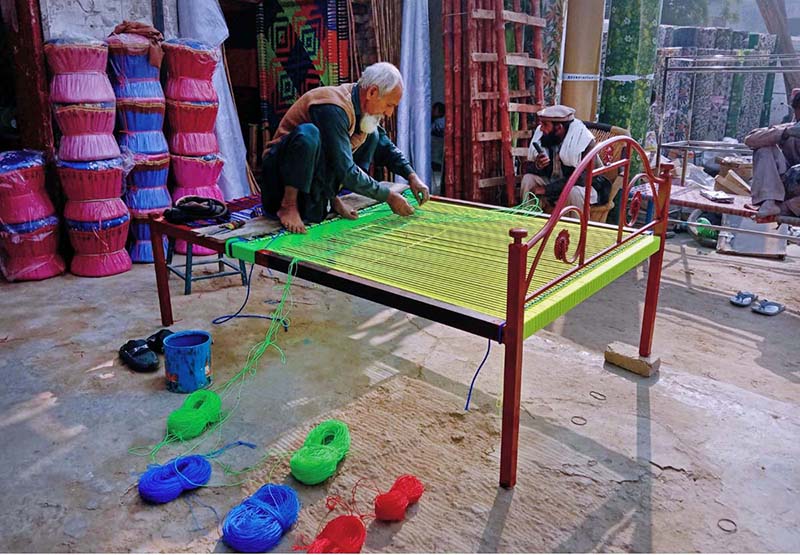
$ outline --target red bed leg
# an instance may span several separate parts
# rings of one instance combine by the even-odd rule
[[[155,223],[151,219],[150,226],[150,235],[154,259],[154,265],[161,317],[163,326],[169,326],[173,324],[173,318],[170,294],[168,281],[169,277],[163,245],[163,235]]]
[[[500,485],[505,488],[513,488],[516,482],[516,472],[518,449],[519,418],[520,412],[524,301],[526,294],[527,246],[520,241],[528,235],[525,229],[512,229],[509,234],[515,241],[509,245],[507,308],[506,324],[503,333],[503,342],[505,346],[505,352],[500,472]]]
[[[658,209],[657,217],[659,221],[654,228],[654,234],[660,236],[661,240],[659,250],[650,256],[648,264],[648,278],[639,349],[639,354],[643,357],[649,357],[652,351],[652,344],[661,278],[662,266],[666,240],[666,232],[668,215],[672,165],[668,164],[662,164],[660,177],[663,181],[658,188],[658,199],[656,205]]]

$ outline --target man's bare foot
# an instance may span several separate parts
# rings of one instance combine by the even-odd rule
[[[295,205],[289,207],[282,207],[278,210],[277,214],[282,224],[289,232],[303,234],[307,232],[304,224]]]
[[[358,212],[348,206],[337,196],[333,198],[332,203],[332,208],[336,213],[344,218],[354,220],[358,218]]]

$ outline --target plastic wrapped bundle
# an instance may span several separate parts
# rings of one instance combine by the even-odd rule
[[[146,37],[137,34],[127,33],[110,35],[106,40],[109,52],[109,74],[114,81],[121,82],[128,80],[160,80],[160,66],[152,65],[149,54],[151,43]]]
[[[216,101],[218,98],[212,82],[213,73],[219,60],[219,55],[215,49],[209,45],[193,39],[180,38],[167,40],[163,44],[167,70],[166,97],[173,100],[192,101]]]
[[[63,259],[57,254],[59,221],[52,203],[45,190],[44,158],[41,152],[27,150],[0,152],[0,269],[8,281],[37,280],[45,279],[62,273],[65,267]]]
[[[130,224],[131,234],[131,239],[129,243],[128,250],[133,263],[152,263],[154,259],[151,240],[149,224],[147,220],[139,219],[133,219]],[[165,236],[163,242],[165,253],[167,248],[167,240]]]
[[[224,202],[224,197],[222,191],[217,185],[217,180],[221,172],[224,162],[219,154],[215,153],[200,157],[172,156],[172,166],[176,184],[172,194],[173,201],[177,202],[182,196],[197,196],[216,199]],[[193,248],[193,255],[213,255],[217,252],[195,244]],[[186,241],[176,240],[175,251],[180,254],[185,254],[187,250]]]
[[[44,158],[41,152],[27,150],[0,152],[0,224],[16,224],[27,223],[40,220],[55,214],[55,210],[51,201],[45,190]]]
[[[101,160],[85,162],[75,162],[59,160],[56,165],[59,178],[66,197],[72,201],[80,201],[117,198],[122,197],[124,186],[124,170],[122,157],[105,160]]]
[[[151,80],[135,81],[129,81],[122,82],[113,82],[113,89],[118,100],[123,99],[154,98],[164,99],[164,93],[160,82]]]
[[[65,263],[61,256],[57,253],[59,221],[55,214],[39,220],[17,224],[0,224],[0,270],[8,281],[33,281],[46,279],[63,273],[65,269]]]
[[[167,115],[169,123],[170,133],[169,143],[170,151],[174,154],[189,156],[201,156],[217,152],[219,149],[217,140],[214,130],[218,108],[218,102],[188,102],[167,100]]]
[[[90,103],[114,101],[115,97],[106,72],[108,49],[106,42],[88,38],[58,38],[45,42],[45,55],[53,77],[50,88],[50,101],[54,103]]]
[[[128,175],[128,186],[124,198],[125,202],[135,217],[145,216],[149,214],[162,212],[173,204],[167,186],[167,180],[169,169],[170,158],[169,154],[157,154],[155,155],[135,155],[134,160],[134,167]]]
[[[86,161],[115,158],[120,156],[119,146],[113,136],[115,113],[115,102],[109,102],[89,104],[72,104],[54,105],[55,118],[63,134],[59,147],[58,154],[60,159],[70,161]]]
[[[163,131],[165,105],[163,100],[157,99],[120,99],[117,104],[119,139],[120,146],[126,147],[134,153],[149,154],[159,154],[168,152],[168,147]]]
[[[86,277],[100,277],[114,275],[131,269],[131,260],[125,248],[129,227],[130,217],[128,209],[120,199],[114,200],[76,202],[72,201],[66,204],[64,213],[70,241],[75,251],[70,270],[73,274]]]
[[[224,165],[224,161],[218,153],[214,153],[199,157],[174,155],[171,158],[172,171],[176,185],[176,191],[179,189],[191,189],[195,190],[210,187],[216,187],[220,175]],[[198,196],[208,196],[199,193]]]

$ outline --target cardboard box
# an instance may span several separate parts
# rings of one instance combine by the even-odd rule
[[[752,158],[746,157],[741,157],[727,156],[725,157],[717,157],[716,160],[719,163],[720,167],[719,175],[725,177],[730,170],[735,170],[739,176],[746,180],[751,180],[753,171],[752,166]]]
[[[715,185],[714,190],[721,191],[736,195],[740,195],[751,196],[751,190],[749,184],[738,175],[734,170],[730,170],[725,176],[717,175],[715,179]]]

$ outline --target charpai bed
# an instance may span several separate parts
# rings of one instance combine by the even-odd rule
[[[363,210],[357,220],[334,219],[311,227],[306,235],[277,234],[255,239],[231,239],[225,243],[208,238],[189,239],[202,245],[226,250],[233,257],[286,273],[295,260],[296,276],[503,343],[505,350],[500,484],[506,488],[515,485],[520,402],[522,341],[645,260],[651,259],[639,354],[650,355],[664,244],[671,168],[663,167],[660,177],[653,176],[642,148],[629,137],[617,137],[601,143],[579,166],[564,190],[551,216],[433,197],[410,218],[395,217],[384,203]],[[569,192],[597,152],[621,140],[629,152],[639,155],[646,171],[629,180],[630,158],[587,172],[586,180],[601,173],[623,171],[624,180],[622,212],[629,220],[613,226],[588,222],[589,206],[565,206]],[[163,325],[173,323],[161,236],[188,238],[191,232],[160,220],[151,221],[151,235],[156,261],[156,271]],[[654,221],[637,230],[627,226],[636,219],[641,202],[640,193],[627,202],[631,182],[649,182],[656,206]]]

